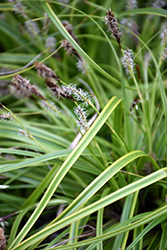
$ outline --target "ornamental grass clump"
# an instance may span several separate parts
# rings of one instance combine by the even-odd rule
[[[10,1],[1,4],[0,27],[1,60],[0,71],[0,238],[0,249],[16,250],[29,249],[99,249],[129,250],[134,249],[166,249],[166,232],[167,206],[166,202],[167,154],[167,113],[166,90],[167,77],[166,70],[166,20],[167,14],[164,1],[145,2],[141,1],[103,1],[103,5],[98,1]]]

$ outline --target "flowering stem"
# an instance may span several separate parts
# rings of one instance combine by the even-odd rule
[[[84,97],[85,96],[81,94],[83,93],[79,93],[79,94],[84,101],[88,104],[99,114],[99,112],[93,104],[93,103],[88,100]],[[64,82],[60,79],[59,82],[60,80],[60,84],[61,83],[68,87],[69,85]],[[73,101],[76,105],[76,102],[74,100]],[[74,91],[73,89],[72,91]],[[79,104],[77,104],[77,105],[78,105]]]

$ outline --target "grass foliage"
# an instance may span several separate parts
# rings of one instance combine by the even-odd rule
[[[0,60],[0,222],[0,249],[6,248],[10,250],[37,249],[119,250],[166,249],[167,217],[166,191],[167,187],[167,105],[166,96],[167,76],[166,71],[167,39],[166,4],[161,1],[146,1],[121,1],[112,0],[98,1],[28,1],[3,1],[0,5],[0,43],[1,47]]]

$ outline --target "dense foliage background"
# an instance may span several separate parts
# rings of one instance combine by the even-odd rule
[[[167,249],[166,235],[167,231],[166,179],[167,175],[167,104],[166,97],[167,75],[166,71],[167,41],[167,3],[163,1],[119,1],[114,0],[96,1],[28,1],[2,1],[0,7],[0,122],[0,249],[13,249],[17,250],[28,249],[99,249],[120,249],[135,250],[146,249],[163,250]]]

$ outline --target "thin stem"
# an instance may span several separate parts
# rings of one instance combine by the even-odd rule
[[[15,119],[26,132],[28,136],[28,138],[32,139],[33,141],[37,143],[39,147],[41,147],[45,152],[49,152],[37,141],[25,127],[19,120],[12,111],[5,106],[1,103],[0,102],[0,106],[1,106],[6,110],[12,114],[12,115]]]

